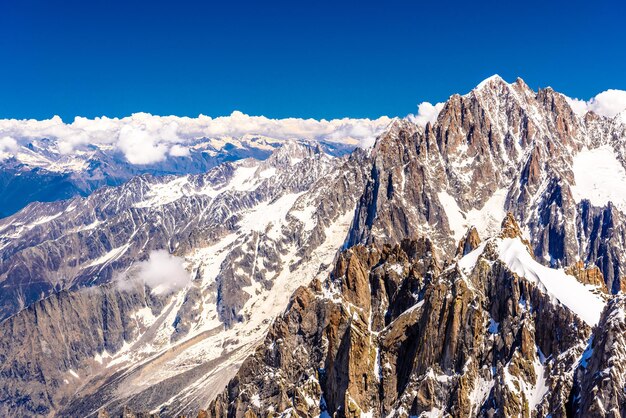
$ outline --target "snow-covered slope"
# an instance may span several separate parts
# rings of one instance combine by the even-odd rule
[[[562,304],[578,316],[591,327],[597,324],[606,303],[606,295],[602,294],[601,289],[597,286],[582,283],[573,276],[565,273],[564,269],[555,269],[547,267],[537,262],[529,252],[529,248],[519,236],[514,238],[494,238],[486,241],[477,248],[458,261],[459,267],[469,275],[475,267],[477,262],[484,253],[496,251],[498,258],[509,269],[520,277],[536,285],[557,303]]]
[[[626,172],[623,163],[619,161],[613,148],[607,145],[592,149],[584,148],[574,156],[572,169],[573,169],[575,184],[571,190],[577,203],[584,199],[589,200],[592,205],[600,207],[605,206],[610,202],[618,208],[622,213],[626,213]]]
[[[326,272],[347,234],[367,163],[363,152],[341,158],[329,156],[320,149],[289,142],[263,161],[249,159],[220,166],[204,175],[175,177],[139,177],[120,187],[100,190],[85,199],[34,205],[0,222],[0,241],[4,257],[2,266],[4,328],[25,320],[39,305],[51,303],[46,295],[55,299],[68,297],[60,290],[69,289],[72,298],[90,298],[96,285],[106,287],[128,307],[114,314],[126,322],[137,324],[120,339],[111,339],[107,327],[93,329],[94,334],[78,335],[74,345],[81,348],[79,356],[60,350],[57,358],[50,359],[43,352],[28,354],[28,361],[38,363],[47,379],[69,386],[62,392],[42,390],[50,396],[65,396],[63,402],[39,403],[39,407],[58,411],[62,415],[86,415],[103,406],[112,411],[127,405],[164,411],[168,416],[202,408],[231,376],[268,327],[273,317],[283,310],[293,290]],[[46,339],[50,329],[35,329],[7,345],[7,356],[25,338]],[[16,404],[2,404],[4,413],[27,412]],[[155,397],[152,390],[167,382],[174,383],[167,392]],[[94,314],[76,309],[66,321],[71,321]],[[17,370],[21,361],[3,363],[5,370]],[[23,377],[22,385],[33,385],[27,375]],[[92,398],[91,391],[108,394]],[[46,347],[57,347],[55,341],[48,341]],[[109,295],[102,303],[113,304]],[[172,253],[174,257],[163,256],[161,252]]]

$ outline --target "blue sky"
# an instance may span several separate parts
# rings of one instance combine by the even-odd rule
[[[620,1],[578,2],[529,1],[525,2],[400,2],[344,2],[306,1],[274,2],[126,1],[23,0],[2,2],[0,9],[0,118],[47,118],[58,113],[67,122],[77,116],[125,116],[139,111],[163,115],[196,116],[200,113],[213,116],[230,114],[234,110],[277,118],[293,116],[318,118],[400,116],[415,112],[419,101],[444,101],[451,93],[468,91],[485,77],[497,73],[512,82],[519,75],[533,88],[549,85],[571,96],[587,99],[608,88],[626,89],[626,6]]]

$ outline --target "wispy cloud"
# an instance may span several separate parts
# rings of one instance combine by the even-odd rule
[[[173,255],[164,250],[151,251],[147,260],[135,263],[131,267],[128,271],[117,276],[115,280],[121,290],[127,290],[139,284],[142,284],[149,287],[154,295],[164,295],[185,287],[190,281],[190,274],[184,269],[184,259]]]

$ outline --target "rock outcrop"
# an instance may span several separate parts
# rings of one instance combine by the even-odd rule
[[[578,387],[572,399],[572,415],[578,417],[602,416],[607,417],[621,417],[626,415],[626,394],[624,390],[626,382],[626,298],[622,294],[612,299],[607,305],[601,319],[592,336],[588,347],[577,371]]]
[[[569,398],[573,388],[572,372],[582,355],[591,332],[589,324],[557,301],[537,283],[512,271],[499,254],[507,239],[516,240],[525,248],[520,236],[512,234],[519,229],[511,218],[506,218],[500,238],[486,242],[483,249],[476,249],[442,271],[435,255],[435,248],[430,240],[406,241],[394,246],[384,245],[354,246],[340,255],[330,278],[299,289],[294,295],[286,311],[272,326],[263,344],[244,363],[226,390],[211,405],[208,415],[218,417],[277,416],[290,412],[302,416],[321,415],[359,417],[363,414],[378,417],[398,417],[448,414],[461,417],[480,416],[566,416]]]

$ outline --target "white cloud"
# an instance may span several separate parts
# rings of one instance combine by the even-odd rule
[[[13,138],[9,136],[0,137],[0,160],[3,160],[9,157],[14,152],[18,149],[18,145],[17,141]]]
[[[438,103],[434,105],[428,102],[423,102],[418,105],[418,113],[415,115],[409,115],[408,119],[414,123],[423,127],[424,128],[429,121],[432,125],[436,121],[438,116],[440,112],[444,107],[444,103]]]
[[[190,151],[189,148],[182,146],[178,144],[175,144],[170,148],[169,153],[171,156],[178,157],[185,157],[190,155]]]
[[[201,114],[197,118],[168,116],[156,116],[145,113],[137,113],[125,118],[100,117],[92,119],[77,117],[72,123],[66,124],[57,116],[47,120],[0,120],[0,137],[7,136],[14,138],[20,144],[25,144],[34,139],[50,138],[56,140],[60,153],[69,154],[88,144],[108,145],[122,152],[128,161],[134,164],[147,164],[164,160],[168,155],[177,156],[189,155],[188,145],[193,141],[203,138],[241,137],[246,135],[265,136],[279,140],[294,139],[322,140],[364,146],[370,146],[378,134],[390,123],[391,119],[384,116],[377,119],[352,119],[348,118],[329,120],[301,119],[297,118],[273,119],[262,116],[250,116],[235,110],[231,115],[213,118]]]
[[[164,295],[181,288],[185,287],[191,280],[190,275],[184,268],[184,259],[173,255],[164,250],[151,251],[147,260],[136,263],[125,273],[115,278],[121,290],[127,290],[138,284],[143,284],[147,286],[151,289],[151,293],[157,295]]]
[[[148,164],[158,162],[164,160],[169,148],[163,143],[157,143],[158,139],[156,135],[152,135],[146,130],[128,125],[124,125],[120,130],[117,144],[124,153],[128,161],[133,164]]]
[[[575,113],[581,116],[590,111],[591,111],[601,116],[612,118],[626,109],[626,91],[620,90],[610,89],[600,93],[588,101],[566,97],[566,99]]]
[[[588,104],[586,101],[579,99],[573,98],[567,97],[569,96],[564,96],[567,102],[570,106],[574,113],[580,116],[584,116],[584,114],[586,114],[588,110]]]
[[[591,104],[590,106],[593,111],[598,114],[609,117],[613,117],[626,109],[626,91],[620,90],[610,89],[599,94],[591,100]]]

